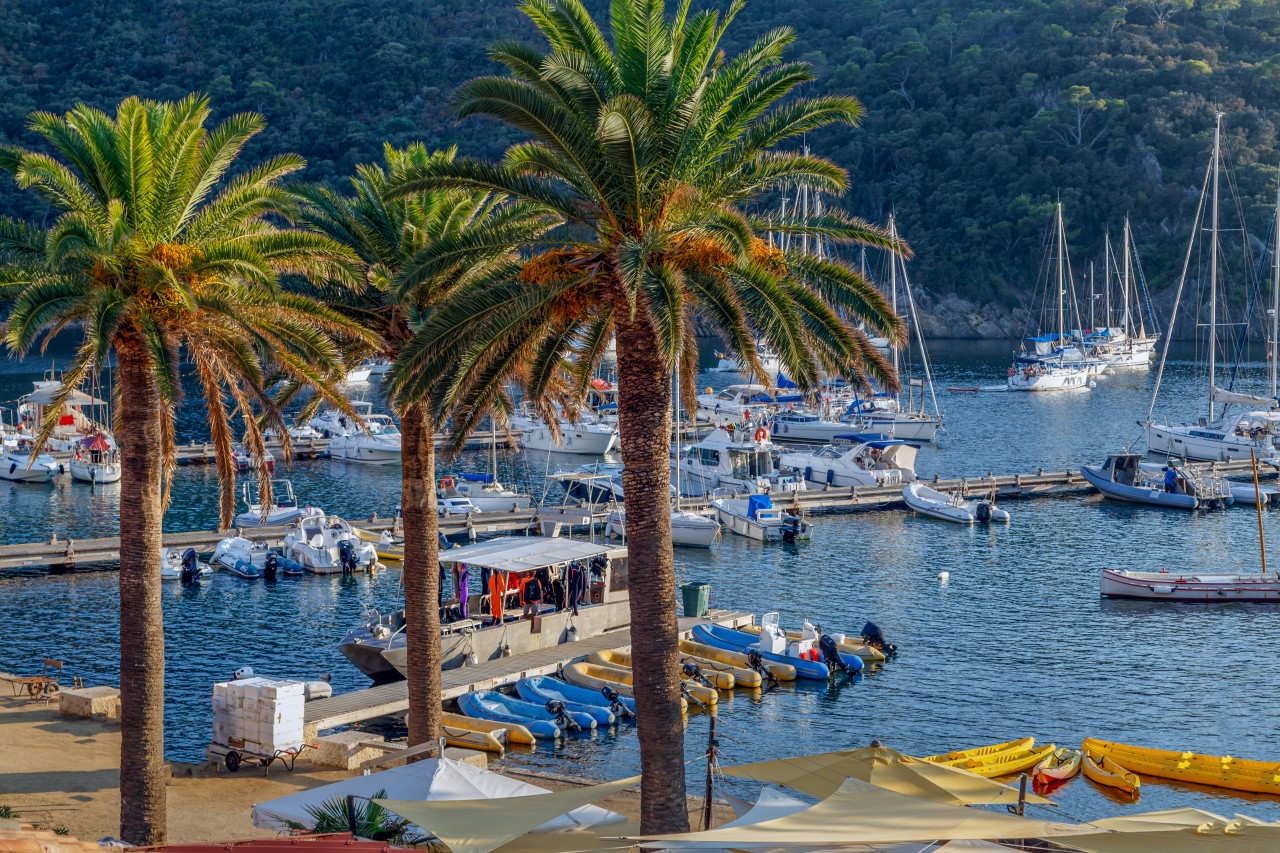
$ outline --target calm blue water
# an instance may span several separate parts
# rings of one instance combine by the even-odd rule
[[[1253,507],[1190,515],[1119,505],[1082,495],[1008,503],[1010,526],[966,529],[892,511],[819,517],[815,541],[797,546],[762,545],[729,536],[713,551],[676,550],[679,579],[710,581],[716,607],[780,611],[791,626],[815,616],[829,629],[855,633],[866,619],[876,620],[905,651],[881,671],[833,687],[792,686],[760,697],[742,693],[722,701],[720,720],[724,763],[866,745],[872,737],[908,752],[925,754],[1026,736],[1070,746],[1091,735],[1153,746],[1280,761],[1274,690],[1280,633],[1280,608],[1260,605],[1178,606],[1100,601],[1099,568],[1257,568],[1257,523]],[[306,676],[330,673],[339,692],[368,684],[332,646],[365,607],[393,608],[397,597],[397,574],[387,571],[375,577],[283,579],[274,585],[241,582],[220,573],[196,589],[165,587],[168,750],[173,759],[196,759],[208,740],[210,683],[246,663],[262,672]],[[917,468],[922,476],[1028,472],[1078,466],[1141,436],[1136,420],[1146,416],[1156,369],[1101,378],[1091,392],[1060,395],[946,392],[943,388],[1002,383],[1010,352],[1007,344],[941,343],[932,346],[947,426],[936,447],[922,449]],[[44,655],[62,658],[91,681],[116,683],[116,574],[106,566],[53,575],[44,570],[0,574],[0,623],[7,625],[0,668],[24,669]],[[114,533],[117,495],[69,483],[39,487],[0,482],[0,543]],[[288,473],[301,500],[353,517],[390,513],[399,497],[398,471],[320,461],[295,463]],[[635,733],[624,728],[509,759],[602,778],[623,776],[639,765]],[[1145,780],[1142,810],[1188,805],[1280,820],[1280,802]],[[216,476],[206,468],[183,468],[177,474],[166,530],[210,529],[216,514]],[[1168,366],[1159,411],[1185,419],[1203,414],[1203,378],[1188,349]],[[1127,810],[1079,778],[1058,794],[1063,818],[1090,818]],[[26,392],[50,360],[0,361],[0,402]],[[548,463],[504,456],[504,477],[536,484]],[[202,439],[198,400],[183,412],[182,440]],[[707,718],[693,715],[687,741],[691,758],[704,747]],[[1280,560],[1274,512],[1265,521],[1273,559]],[[726,385],[730,378],[708,373],[701,384]],[[1247,371],[1256,384],[1263,369],[1259,362]],[[551,470],[582,459],[552,459]]]

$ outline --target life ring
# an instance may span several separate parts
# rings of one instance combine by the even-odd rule
[[[768,434],[767,430],[762,427],[756,430],[754,438],[756,442],[763,442],[768,438]]]
[[[446,477],[441,480],[441,488],[448,489],[453,488],[455,484],[454,479],[450,477]]]
[[[1013,376],[1015,373],[1015,369],[1011,367],[1010,369],[1009,367],[1008,374],[1009,376]]]

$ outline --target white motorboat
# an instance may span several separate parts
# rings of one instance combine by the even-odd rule
[[[786,443],[810,443],[827,444],[832,442],[837,435],[848,434],[850,424],[836,420],[829,420],[815,413],[804,411],[784,410],[773,416],[770,427],[771,434],[778,441]]]
[[[785,512],[780,508],[773,506],[769,494],[752,494],[739,497],[715,497],[711,500],[719,522],[736,534],[758,541],[779,541],[792,542],[812,539],[812,525],[802,518]]]
[[[373,404],[365,401],[351,401],[350,406],[356,414],[354,418],[344,412],[332,408],[322,411],[307,422],[307,426],[325,438],[348,435],[359,427],[358,420],[373,414]]]
[[[775,377],[780,371],[782,366],[780,357],[769,349],[757,343],[757,357],[764,372]],[[727,354],[716,352],[717,366],[708,369],[713,372],[730,372],[742,374],[746,372],[738,360]]]
[[[161,547],[160,574],[162,580],[178,580],[189,581],[202,576],[213,574],[213,568],[208,564],[199,560],[194,548],[179,549],[177,548]]]
[[[28,438],[20,438],[15,443],[0,446],[0,478],[12,481],[32,483],[47,483],[63,472],[63,465],[46,452],[35,453],[34,441]]]
[[[719,427],[699,442],[681,451],[671,462],[675,478],[683,494],[698,497],[707,495],[716,490],[729,494],[804,490],[804,480],[798,476],[781,473],[776,459],[783,449],[771,441],[768,430],[763,427],[741,429],[730,431],[733,427]]]
[[[459,498],[468,500],[476,512],[513,512],[529,508],[532,503],[531,497],[506,488],[489,475],[463,473],[456,478],[452,476],[442,478],[437,492],[439,499]]]
[[[379,357],[365,361],[362,366],[368,366],[371,376],[382,376],[390,372],[394,365],[391,359],[386,357]]]
[[[558,442],[547,423],[531,406],[525,405],[509,421],[510,429],[520,432],[520,445],[526,450],[545,451],[590,455],[601,455],[609,452],[617,446],[618,430],[617,425],[605,423],[594,414],[585,410],[579,412],[576,422],[572,423],[562,415],[558,423],[560,438]]]
[[[916,480],[915,461],[919,447],[906,441],[888,438],[880,434],[849,434],[836,437],[834,443],[811,453],[783,453],[779,459],[784,469],[800,472],[806,482],[820,486],[849,487],[882,486],[899,486]]]
[[[287,427],[287,433],[293,441],[316,439],[324,437],[319,431],[308,424],[300,423]],[[277,440],[281,437],[275,428],[271,427],[264,430],[263,433],[264,437],[269,440]]]
[[[373,464],[396,464],[402,461],[402,437],[396,424],[390,416],[383,414],[364,414],[363,418],[364,428],[357,426],[345,434],[333,436],[327,449],[331,458],[346,461]]]
[[[992,500],[967,500],[958,490],[950,494],[945,494],[918,483],[912,483],[903,488],[903,499],[914,512],[947,521],[964,524],[1000,522],[1008,522],[1011,518],[1007,512],[998,508]]]
[[[299,507],[291,482],[283,480],[272,480],[272,494],[271,503],[264,509],[260,499],[256,492],[256,485],[248,482],[242,484],[242,497],[247,507],[246,511],[236,516],[235,525],[242,527],[269,526],[280,526],[292,523],[306,515],[319,513],[323,515],[323,510],[312,507]]]
[[[272,551],[264,540],[260,539],[251,540],[235,536],[223,538],[215,548],[210,564],[213,568],[223,570],[243,579],[271,578],[281,569],[279,556]]]
[[[251,452],[242,445],[237,445],[233,447],[231,455],[233,466],[238,470],[251,470],[254,466],[254,458]],[[262,461],[268,470],[274,470],[275,459],[270,451],[265,451]]]
[[[73,480],[96,485],[118,483],[122,476],[122,468],[119,457],[119,452],[100,435],[95,435],[81,440],[78,444],[75,454],[68,464],[69,471]]]
[[[367,382],[372,374],[372,365],[367,363],[362,363],[347,371],[344,378],[344,384],[358,384]]]
[[[318,512],[304,516],[285,537],[282,549],[284,559],[297,563],[307,572],[314,574],[345,574],[373,569],[379,567],[375,545],[363,539],[343,519]]]
[[[467,516],[480,511],[467,497],[446,497],[437,501],[437,514],[442,517],[456,515]]]
[[[671,515],[671,536],[673,545],[692,547],[709,547],[720,538],[721,526],[718,521],[688,510],[672,510]],[[611,511],[607,518],[606,527],[606,535],[626,538],[626,512],[623,508]]]
[[[1280,573],[1247,573],[1215,571],[1211,569],[1195,572],[1145,572],[1103,569],[1101,573],[1101,593],[1102,597],[1208,603],[1234,601],[1251,602],[1280,601]]]
[[[105,414],[98,416],[99,408],[105,412],[108,407],[107,401],[75,388],[66,398],[57,414],[58,421],[45,442],[45,450],[52,452],[74,452],[84,438],[100,435],[113,450],[116,444],[105,422],[111,419]],[[16,412],[19,420],[19,432],[26,437],[35,438],[39,433],[45,420],[50,416],[52,407],[64,390],[64,385],[54,369],[50,369],[41,381],[33,382],[34,391],[19,398]]]
[[[733,384],[718,392],[712,392],[711,388],[696,397],[698,405],[695,414],[695,420],[708,421],[718,426],[724,426],[762,420],[778,408],[780,404],[765,386],[756,384]]]

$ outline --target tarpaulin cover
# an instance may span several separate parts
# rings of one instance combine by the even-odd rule
[[[639,783],[640,777],[635,776],[604,784],[530,796],[453,800],[448,802],[392,799],[377,799],[376,802],[434,836],[456,853],[487,853],[560,816]]]
[[[508,572],[523,572],[551,566],[574,560],[583,560],[612,551],[610,546],[556,537],[504,537],[498,539],[453,549],[440,556],[441,562],[460,563]]]
[[[1019,794],[1017,790],[961,769],[916,759],[889,748],[880,747],[840,751],[723,767],[726,775],[785,785],[819,799],[824,799],[834,793],[848,777],[894,791],[938,802],[957,805],[1017,803]],[[1051,801],[1028,792],[1027,802],[1045,804]]]
[[[1106,831],[1076,836],[1062,844],[1092,853],[1243,853],[1274,853],[1280,849],[1280,823],[1265,823],[1239,814],[1232,819],[1194,808],[1182,808],[1094,821],[1091,825]]]

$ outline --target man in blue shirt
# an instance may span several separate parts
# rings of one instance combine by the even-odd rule
[[[1164,479],[1165,491],[1170,494],[1175,493],[1176,489],[1177,473],[1174,468],[1167,466],[1164,469]]]

